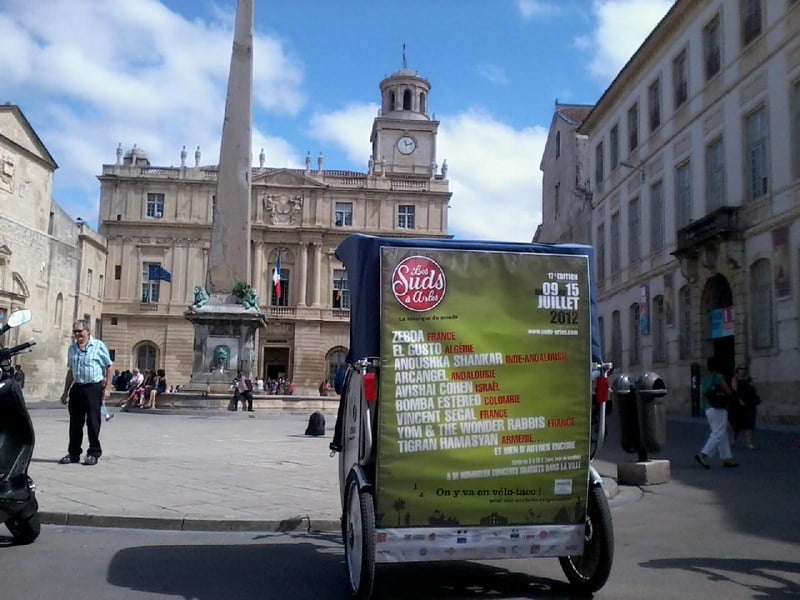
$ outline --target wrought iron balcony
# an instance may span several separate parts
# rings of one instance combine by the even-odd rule
[[[677,231],[677,248],[673,254],[678,257],[694,254],[710,241],[719,241],[731,239],[738,239],[741,229],[739,218],[740,207],[720,207],[707,215],[693,222]]]

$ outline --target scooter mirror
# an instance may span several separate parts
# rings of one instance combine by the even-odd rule
[[[32,314],[30,310],[26,309],[13,312],[8,318],[6,323],[9,328],[17,327],[24,324],[28,323],[32,318]]]

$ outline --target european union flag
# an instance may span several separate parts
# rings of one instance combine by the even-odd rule
[[[157,264],[150,264],[148,271],[148,277],[150,281],[163,280],[171,283],[171,273],[159,265]]]

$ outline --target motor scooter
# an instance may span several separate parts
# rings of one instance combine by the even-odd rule
[[[21,388],[13,376],[11,358],[36,344],[33,340],[15,346],[0,348],[0,520],[7,526],[16,544],[30,544],[39,536],[41,528],[34,483],[28,475],[28,468],[32,457],[35,439],[33,427]],[[21,310],[13,312],[0,328],[0,337],[12,328],[25,324],[31,320],[31,310]]]

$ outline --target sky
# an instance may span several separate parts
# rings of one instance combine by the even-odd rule
[[[402,68],[403,44],[408,67],[431,82],[429,110],[439,122],[437,163],[447,160],[450,185],[449,233],[460,239],[530,241],[541,220],[541,159],[556,103],[594,104],[674,1],[664,0],[255,0],[253,152],[255,167],[263,147],[268,167],[303,168],[306,154],[325,156],[325,169],[366,171],[371,148],[369,136],[380,102],[379,81]],[[73,218],[81,217],[96,229],[102,164],[114,164],[117,145],[144,148],[153,166],[179,166],[181,147],[186,146],[191,167],[199,145],[202,165],[217,165],[232,41],[236,0],[0,0],[0,101],[18,105],[58,164],[54,182],[54,198]]]

